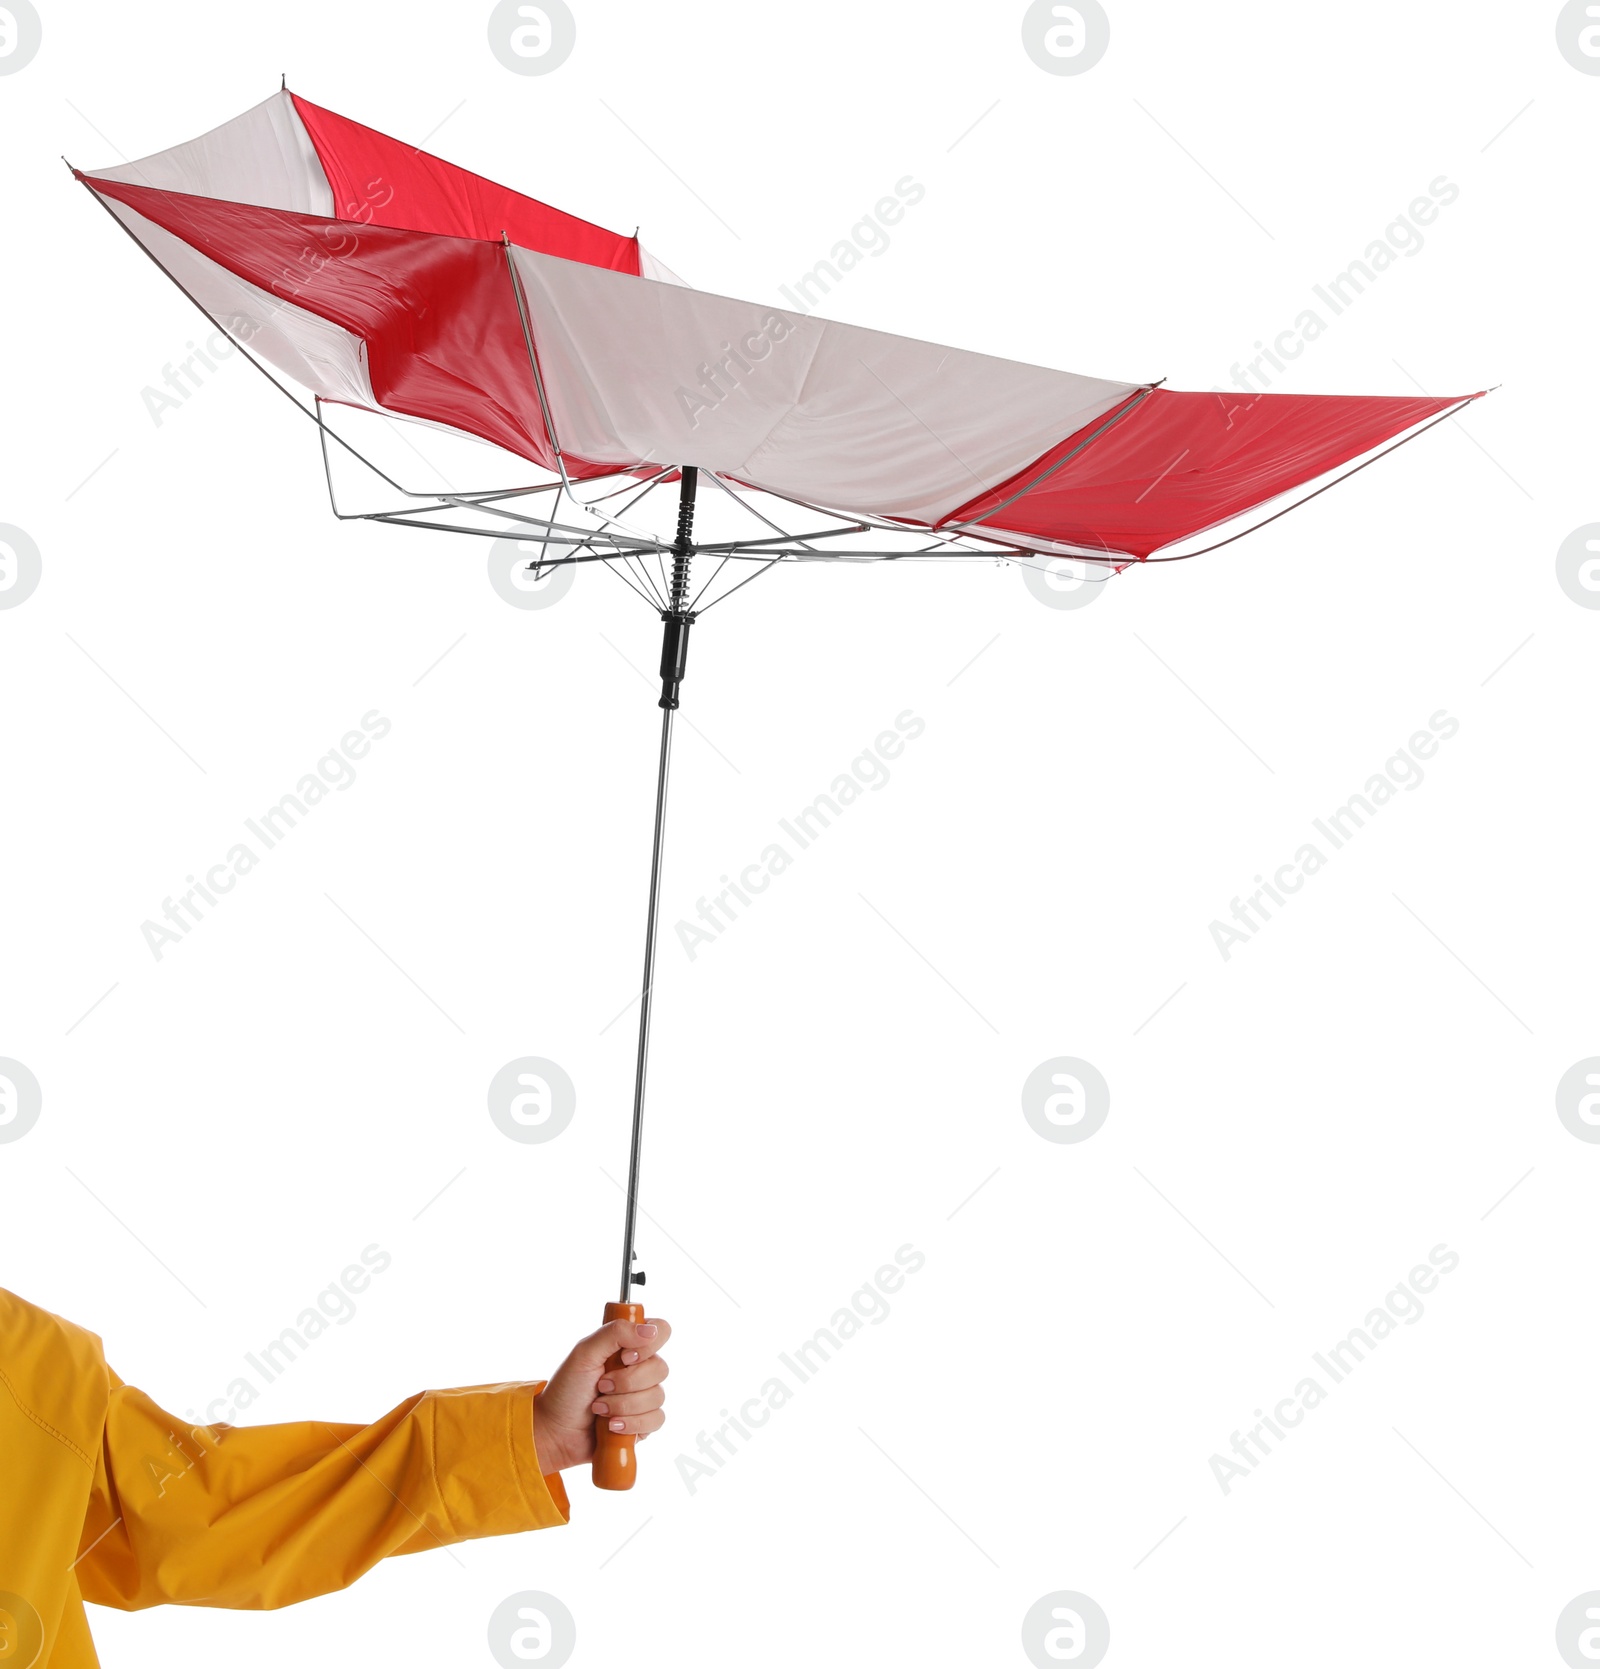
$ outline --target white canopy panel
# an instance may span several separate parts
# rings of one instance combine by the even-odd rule
[[[515,248],[512,253],[526,296],[556,439],[562,450],[595,462],[693,464],[782,495],[847,511],[932,523],[1017,473],[1060,439],[1114,408],[1140,386],[1052,370],[635,277]]]

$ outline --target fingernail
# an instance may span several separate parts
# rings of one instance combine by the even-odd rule
[[[595,1415],[603,1416],[609,1413],[608,1405],[602,1401],[596,1401],[592,1406],[592,1411]]]
[[[609,1429],[613,1432],[620,1433],[624,1430],[625,1422],[621,1419],[612,1419],[609,1423]]]
[[[656,1324],[638,1324],[636,1328],[637,1334],[646,1340],[654,1338],[659,1330]]]
[[[624,1365],[630,1365],[639,1359],[639,1353],[636,1351],[625,1351],[621,1353],[621,1360]]]
[[[615,1384],[610,1378],[604,1378],[598,1381],[597,1390],[601,1392],[612,1392],[615,1388]]]

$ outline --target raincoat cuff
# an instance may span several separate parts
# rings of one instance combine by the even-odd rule
[[[559,1470],[544,1474],[538,1457],[534,1435],[533,1403],[549,1382],[537,1380],[520,1387],[513,1418],[520,1482],[526,1500],[543,1514],[538,1527],[569,1523],[570,1505]]]
[[[436,1406],[434,1466],[440,1494],[457,1534],[464,1538],[524,1532],[568,1523],[571,1509],[559,1473],[542,1474],[533,1436],[533,1401],[545,1381],[477,1388],[439,1396]]]

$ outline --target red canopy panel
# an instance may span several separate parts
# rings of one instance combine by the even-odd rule
[[[1118,413],[1080,429],[1011,480],[965,504],[946,520],[946,527],[981,520],[982,528],[1142,558],[1311,482],[1461,402],[1460,398],[1204,393],[1157,389],[1129,400]]]
[[[330,321],[360,340],[375,400],[387,410],[464,430],[555,472],[558,462],[547,435],[505,251],[496,243],[342,221],[80,176],[84,183],[177,237],[214,263],[283,302],[286,315],[297,309]],[[568,458],[568,474],[579,477],[613,471]]]
[[[503,232],[521,247],[635,275],[642,270],[637,237],[624,237],[517,192],[316,105],[297,95],[289,95],[314,148],[333,194],[334,215],[338,219],[466,238],[499,240]]]

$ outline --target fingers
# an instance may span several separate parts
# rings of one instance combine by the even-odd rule
[[[628,1417],[656,1410],[664,1406],[665,1392],[658,1386],[646,1390],[622,1394],[612,1393],[596,1399],[591,1405],[591,1412],[598,1416]]]
[[[665,1422],[665,1416],[659,1409],[632,1416],[611,1416],[606,1423],[612,1433],[644,1436],[661,1429]]]
[[[596,1389],[599,1394],[638,1391],[661,1384],[670,1372],[669,1366],[661,1357],[651,1357],[626,1367],[607,1370],[597,1382]]]
[[[596,1382],[596,1395],[589,1410],[614,1434],[644,1437],[661,1429],[665,1422],[663,1384],[669,1373],[668,1364],[657,1354],[671,1338],[671,1327],[665,1322],[654,1318],[639,1324],[623,1321],[609,1323],[592,1338],[607,1345]],[[615,1356],[617,1366],[605,1366]]]

